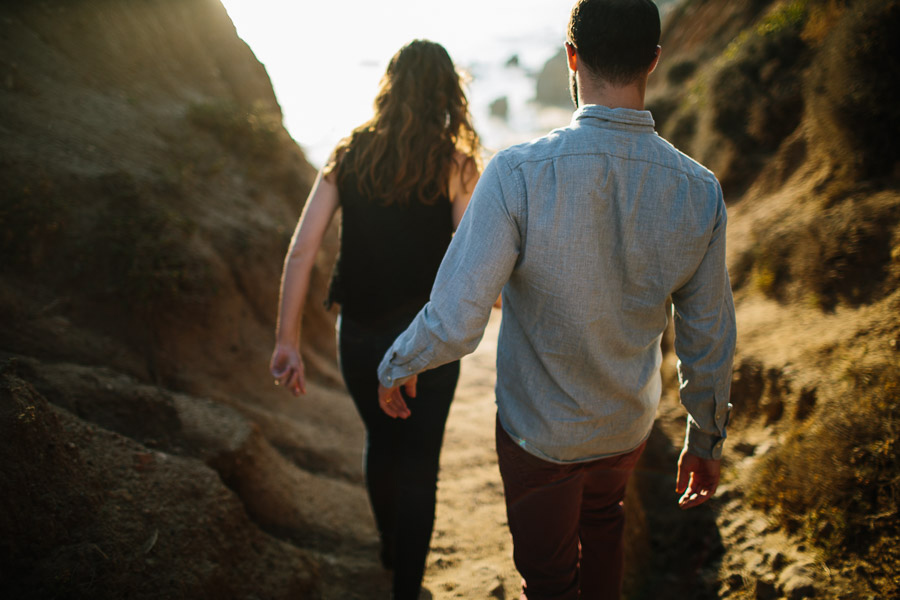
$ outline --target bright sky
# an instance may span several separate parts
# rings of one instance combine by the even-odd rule
[[[564,41],[569,12],[574,0],[457,0],[450,2],[427,0],[222,0],[238,31],[267,69],[285,116],[285,127],[304,148],[312,163],[319,167],[335,142],[369,117],[378,82],[390,57],[404,44],[415,38],[431,39],[444,45],[458,66],[472,69],[477,63],[503,65],[510,56],[518,54],[522,65],[537,70]],[[477,83],[473,81],[469,97],[473,107],[486,105],[502,91],[491,89],[492,97],[477,98]]]

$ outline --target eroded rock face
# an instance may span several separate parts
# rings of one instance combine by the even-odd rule
[[[223,484],[217,473],[199,461],[154,450],[116,433],[91,425],[54,406],[8,367],[0,379],[0,428],[4,436],[0,457],[4,463],[0,484],[5,491],[0,526],[4,541],[0,551],[5,592],[15,597],[72,597],[117,598],[126,595],[133,598],[250,596],[263,589],[276,598],[294,598],[316,593],[318,577],[314,560],[304,551],[262,533],[248,517],[240,500]]]
[[[85,0],[80,2],[8,3],[1,8],[6,86],[0,86],[5,128],[0,144],[3,160],[0,166],[2,279],[0,337],[20,353],[82,363],[112,366],[137,378],[205,394],[212,388],[249,391],[256,381],[241,379],[240,373],[264,370],[272,332],[283,254],[315,172],[281,124],[281,112],[264,69],[234,29],[223,7],[216,1],[124,3]],[[324,354],[333,357],[333,321],[316,300],[305,320]],[[320,298],[334,251],[334,229],[314,275],[313,301]],[[313,372],[336,382],[334,367],[308,353]]]
[[[264,68],[240,39],[220,2],[210,0],[124,2],[80,0],[73,2],[5,3],[0,9],[0,107],[4,116],[0,143],[0,421],[2,512],[0,519],[0,580],[13,597],[229,597],[314,598],[320,596],[323,556],[338,549],[349,556],[361,547],[375,556],[373,526],[359,518],[368,514],[360,470],[361,428],[342,390],[335,361],[334,314],[321,306],[338,239],[333,227],[317,261],[304,322],[304,351],[310,383],[306,404],[285,400],[267,373],[283,254],[315,173],[281,124],[281,113]],[[330,580],[352,582],[338,566],[325,565]],[[329,406],[313,413],[316,400]]]

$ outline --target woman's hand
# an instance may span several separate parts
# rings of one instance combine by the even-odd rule
[[[270,371],[275,380],[275,384],[283,386],[297,396],[306,393],[304,364],[297,348],[286,345],[278,344],[273,352],[270,364]]]
[[[332,176],[325,176],[320,172],[314,184],[309,198],[298,223],[285,261],[280,292],[279,310],[275,335],[276,345],[270,363],[270,372],[275,378],[276,385],[282,385],[295,395],[306,394],[304,366],[298,350],[301,337],[301,322],[312,270],[325,233],[339,205],[338,190]]]

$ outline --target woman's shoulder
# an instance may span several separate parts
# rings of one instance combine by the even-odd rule
[[[325,167],[326,171],[331,172],[340,170],[344,163],[353,163],[353,156],[358,155],[371,140],[372,133],[368,127],[361,125],[355,129],[348,135],[340,140],[330,154]]]
[[[461,173],[473,169],[478,170],[478,162],[475,157],[460,150],[455,149],[452,156],[451,167],[456,173]]]
[[[480,168],[479,161],[474,157],[459,150],[455,150],[452,159],[449,181],[450,185],[450,196],[451,200],[459,196],[460,192],[464,193],[471,190],[480,175]]]

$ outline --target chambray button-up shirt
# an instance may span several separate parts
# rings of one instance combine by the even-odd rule
[[[500,151],[487,166],[437,275],[429,302],[389,349],[379,368],[379,380],[386,386],[398,385],[414,374],[458,358],[474,350],[482,336],[494,302],[502,288],[502,320],[498,343],[496,398],[501,425],[526,451],[551,462],[578,462],[628,452],[648,437],[661,394],[661,338],[669,316],[667,299],[673,299],[681,400],[688,412],[686,443],[689,451],[706,458],[720,458],[730,410],[729,398],[735,337],[734,307],[725,260],[726,212],[721,189],[712,173],[657,136],[650,112],[590,105],[575,111],[571,124],[536,140]]]

